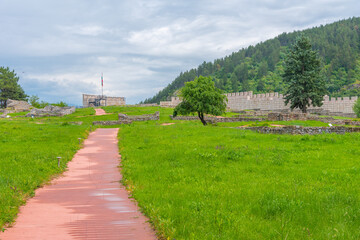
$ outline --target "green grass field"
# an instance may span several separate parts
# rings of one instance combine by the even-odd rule
[[[0,227],[13,221],[20,205],[24,203],[25,199],[33,195],[35,189],[48,181],[66,168],[65,164],[79,148],[78,137],[86,137],[92,121],[103,120],[116,120],[119,112],[130,115],[149,114],[160,111],[161,121],[136,122],[129,125],[120,125],[119,138],[119,147],[122,157],[121,170],[123,174],[123,182],[132,193],[142,210],[149,218],[161,238],[168,239],[360,239],[360,194],[359,190],[360,170],[360,134],[347,134],[343,135],[327,134],[313,136],[267,135],[234,128],[243,125],[257,126],[262,124],[316,126],[323,126],[322,122],[311,121],[277,122],[258,122],[220,123],[204,127],[199,121],[173,121],[169,117],[173,109],[154,107],[141,108],[131,107],[104,107],[108,115],[94,116],[94,109],[79,109],[73,114],[64,117],[22,118],[0,119]],[[63,160],[61,168],[57,167],[56,156],[61,156]],[[176,124],[167,126],[160,125],[169,122]],[[83,125],[71,125],[81,120]]]
[[[25,202],[27,198],[33,196],[34,190],[48,181],[54,176],[65,170],[66,164],[80,147],[78,142],[78,138],[86,138],[89,126],[85,125],[79,126],[66,124],[59,118],[54,118],[49,124],[45,120],[51,118],[28,119],[30,118],[13,118],[11,119],[1,119],[0,122],[0,231],[5,223],[11,223],[18,212],[18,207]],[[62,157],[61,168],[57,166],[57,156]]]
[[[358,183],[360,179],[360,134],[337,135],[331,134],[312,136],[268,135],[255,133],[245,130],[210,126],[204,127],[198,122],[179,122],[174,125],[166,126],[140,123],[122,127],[119,135],[124,178],[123,182],[131,191],[146,215],[148,215],[162,237],[172,239],[360,239],[360,196]]]

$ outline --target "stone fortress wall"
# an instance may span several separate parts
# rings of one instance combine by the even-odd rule
[[[163,107],[175,107],[182,101],[181,98],[177,97],[171,97],[171,101],[160,101],[160,106]]]
[[[230,93],[226,94],[228,98],[228,102],[227,106],[232,110],[236,111],[248,109],[249,110],[254,110],[277,111],[288,110],[290,105],[286,106],[282,94],[277,93],[255,94],[251,91],[249,92]],[[321,110],[330,112],[347,113],[354,113],[352,108],[356,101],[358,97],[354,97],[332,98],[330,99],[328,95],[324,97],[323,105],[320,107],[309,107],[309,110]]]
[[[126,103],[126,101],[124,97],[111,97],[99,95],[97,95],[83,94],[83,107],[93,107],[95,102],[98,101],[99,105],[97,106],[114,106],[125,105]]]
[[[226,94],[228,100],[227,107],[233,111],[252,110],[275,111],[289,111],[289,106],[290,105],[286,106],[282,94],[277,93],[255,94],[251,91],[247,92],[242,92],[230,93]],[[331,113],[337,113],[354,114],[353,110],[352,108],[358,98],[358,97],[329,98],[329,95],[324,97],[323,105],[320,107],[309,107],[309,111],[323,111]],[[160,106],[165,107],[174,107],[178,105],[182,100],[178,97],[172,97],[170,101],[166,101],[160,102]]]

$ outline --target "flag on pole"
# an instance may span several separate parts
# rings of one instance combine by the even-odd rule
[[[101,86],[103,86],[103,73],[101,76]]]

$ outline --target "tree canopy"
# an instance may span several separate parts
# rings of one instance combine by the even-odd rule
[[[309,106],[322,106],[323,98],[326,93],[325,81],[321,73],[321,62],[316,51],[313,51],[310,43],[310,39],[304,35],[300,35],[286,57],[284,71],[283,80],[286,84],[286,88],[284,94],[285,104],[290,103],[290,109],[298,108],[302,110],[302,112],[306,113]]]
[[[197,113],[199,118],[204,125],[207,124],[204,118],[204,114],[220,115],[225,112],[226,108],[226,97],[221,90],[215,87],[214,83],[210,77],[206,77],[200,76],[193,81],[187,82],[180,92],[180,96],[182,99],[182,101],[174,110],[173,116],[177,116],[179,114],[183,115],[187,115],[191,113]]]
[[[2,107],[6,107],[6,103],[7,99],[20,100],[26,100],[27,96],[24,91],[18,83],[19,79],[14,70],[12,71],[7,67],[0,67],[0,106]]]

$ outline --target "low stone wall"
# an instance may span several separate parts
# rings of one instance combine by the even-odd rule
[[[283,113],[269,113],[268,116],[268,120],[271,121],[285,121],[300,120],[304,121],[306,120],[310,120],[321,121],[321,122],[334,124],[341,125],[345,125],[360,126],[360,122],[351,120],[349,119],[335,119],[332,117],[320,117],[316,115],[313,115],[301,113],[291,113],[287,114]]]
[[[335,112],[330,112],[329,110],[325,110],[320,108],[318,109],[308,109],[308,113],[319,115],[334,116],[339,116],[343,117],[356,118],[356,114],[355,113],[351,113]]]
[[[237,115],[240,117],[245,115],[248,116],[267,116],[270,111],[254,110],[248,111],[242,110],[244,111],[234,111],[232,112],[238,113],[241,115]]]
[[[149,104],[137,104],[134,106],[143,107],[159,107],[160,105],[156,103],[151,103]]]
[[[341,119],[325,118],[319,118],[318,120],[323,122],[328,123],[340,125],[347,125],[356,126],[360,126],[360,122],[359,121],[355,121],[347,119]]]
[[[134,121],[142,121],[155,120],[159,120],[160,118],[160,114],[158,111],[153,114],[149,114],[141,115],[130,116],[125,114],[118,114],[118,117],[119,121],[125,121],[129,120]]]
[[[198,120],[200,119],[196,116],[179,116],[173,117],[171,114],[170,117],[172,120],[188,120],[186,121],[194,120]],[[205,119],[209,119],[207,118],[205,117]]]
[[[287,126],[283,127],[252,127],[240,128],[242,129],[246,129],[255,131],[260,133],[271,134],[297,134],[302,135],[307,134],[312,135],[316,134],[331,133],[342,134],[347,133],[360,132],[360,128],[356,127],[344,127],[340,126],[332,127],[310,127],[290,126]]]
[[[232,122],[251,121],[263,121],[267,119],[261,118],[257,118],[233,117],[219,117],[221,118],[215,117],[205,117],[205,121],[214,122]],[[170,117],[173,120],[198,120],[200,119],[196,116],[179,116],[173,117],[171,114]]]
[[[67,124],[72,125],[81,125],[84,123],[81,121],[77,121],[75,122],[67,122]]]
[[[117,121],[95,121],[94,120],[93,125],[101,125],[106,126],[117,125],[126,124],[130,124],[133,122],[129,120],[119,120]]]
[[[42,109],[33,108],[26,116],[28,117],[32,117],[32,116],[36,117],[53,116],[62,116],[70,114],[75,112],[75,107],[61,107],[49,105]]]

